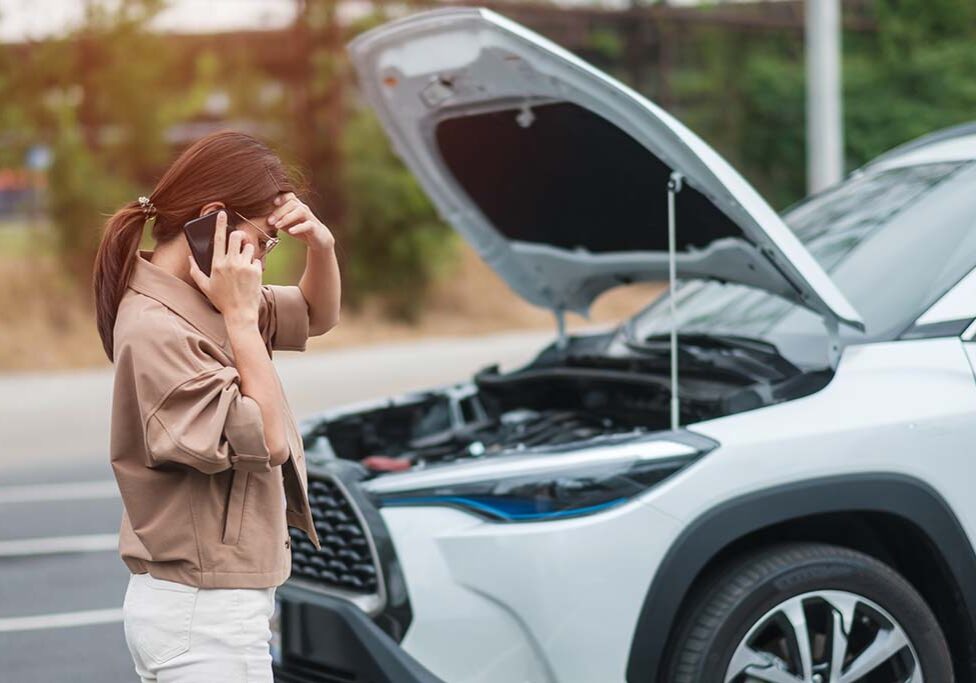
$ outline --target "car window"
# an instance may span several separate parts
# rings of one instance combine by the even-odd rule
[[[784,212],[783,218],[866,321],[867,333],[843,332],[848,340],[893,338],[976,265],[976,169],[972,163],[953,162],[898,168],[852,177],[840,185],[806,200]],[[766,338],[799,361],[819,362],[824,352],[824,325],[817,314],[765,291],[739,285],[695,280],[681,282],[676,299],[680,329],[691,332],[739,335]],[[670,321],[662,298],[634,317],[633,331],[641,337],[668,332]]]

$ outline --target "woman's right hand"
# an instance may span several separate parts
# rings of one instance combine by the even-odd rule
[[[252,244],[243,242],[243,233],[238,230],[227,235],[227,212],[221,209],[216,220],[213,256],[209,277],[200,270],[192,255],[188,255],[190,266],[190,274],[196,284],[223,315],[227,324],[257,324],[261,295],[262,268],[260,262],[253,260],[254,248]]]

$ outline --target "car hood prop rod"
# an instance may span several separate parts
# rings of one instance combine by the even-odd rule
[[[678,430],[680,423],[680,412],[678,370],[678,336],[677,332],[678,324],[675,296],[676,292],[676,221],[675,198],[683,187],[683,175],[679,172],[673,170],[667,184],[668,198],[668,242],[669,264],[669,302],[671,323],[670,328],[670,359],[671,381],[670,417],[672,430]]]

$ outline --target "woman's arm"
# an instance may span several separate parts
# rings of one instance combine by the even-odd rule
[[[277,207],[268,218],[268,224],[304,242],[306,246],[306,268],[298,284],[309,306],[309,336],[324,334],[337,324],[339,319],[341,292],[340,274],[335,253],[335,239],[331,232],[294,193],[289,192],[278,196],[275,200]]]
[[[308,248],[306,254],[306,267],[298,285],[309,305],[309,335],[314,336],[326,333],[338,323],[340,307],[341,281],[334,246],[334,239],[327,247]]]
[[[261,411],[266,444],[271,455],[271,467],[283,464],[289,458],[289,448],[285,431],[284,400],[272,362],[258,327],[257,318],[249,319],[245,317],[236,318],[224,316],[230,342],[234,355],[236,367],[241,379],[241,393],[257,402]]]
[[[260,264],[253,260],[254,247],[248,243],[242,244],[242,233],[236,230],[226,237],[226,212],[221,211],[216,222],[213,259],[209,278],[200,270],[192,256],[189,256],[190,274],[199,287],[223,314],[238,373],[241,379],[241,393],[253,399],[260,406],[266,443],[271,456],[271,466],[284,464],[289,457],[284,410],[284,398],[270,357],[258,326],[262,269]]]

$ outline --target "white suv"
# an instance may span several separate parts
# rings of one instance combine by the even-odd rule
[[[281,588],[275,659],[280,681],[445,681],[449,683],[944,683],[975,680],[976,557],[970,538],[976,527],[976,343],[976,127],[954,128],[899,147],[779,217],[723,159],[681,124],[636,93],[530,31],[484,9],[450,9],[422,13],[373,29],[349,45],[364,92],[397,150],[444,216],[521,297],[555,312],[559,336],[528,364],[508,373],[487,367],[465,382],[317,415],[302,422],[321,552],[293,528],[293,577]],[[561,323],[564,311],[584,312],[600,293],[626,282],[666,279],[673,263],[680,285],[610,333],[567,336]]]

